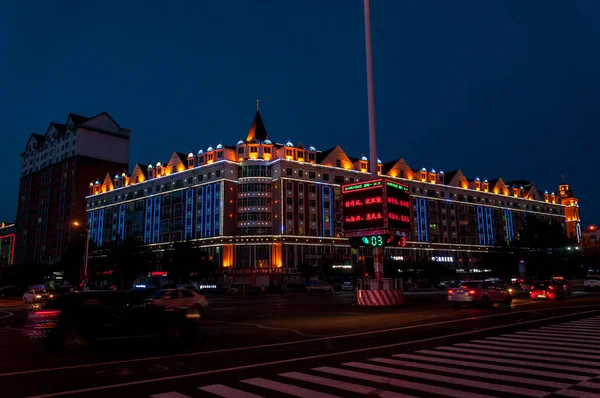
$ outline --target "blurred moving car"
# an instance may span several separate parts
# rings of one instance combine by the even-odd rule
[[[534,300],[542,298],[554,300],[561,299],[566,297],[566,293],[563,287],[562,283],[554,281],[538,281],[533,284],[530,293],[530,297]]]
[[[23,303],[34,303],[46,301],[54,297],[54,295],[49,292],[45,289],[31,289],[26,292],[23,296]]]
[[[588,275],[584,280],[584,289],[587,290],[593,290],[600,289],[600,276],[598,275]]]
[[[345,281],[341,283],[340,287],[342,291],[350,291],[354,290],[354,288],[352,282],[348,281]]]
[[[185,307],[197,309],[201,315],[205,315],[205,308],[208,307],[208,302],[205,296],[201,295],[194,291],[189,289],[161,289],[154,292],[148,296],[145,302],[152,305],[160,307]]]
[[[492,282],[478,281],[461,282],[460,286],[455,287],[448,290],[448,301],[457,307],[463,304],[481,305],[485,306],[494,302],[501,303],[505,305],[511,305],[513,297],[511,293],[506,289],[504,285]]]
[[[154,306],[131,304],[127,293],[110,291],[88,291],[65,294],[46,304],[42,309],[30,312],[23,333],[26,337],[45,338],[49,348],[56,349],[79,349],[101,340],[115,340],[140,338],[159,337],[170,343],[178,343],[193,335],[194,327],[194,315],[197,311],[186,308],[167,309]]]

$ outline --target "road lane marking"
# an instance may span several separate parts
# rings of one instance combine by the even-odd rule
[[[487,356],[497,356],[521,359],[530,359],[538,361],[545,361],[565,363],[571,364],[600,367],[600,362],[580,360],[564,358],[553,358],[554,352],[553,352],[552,356],[539,358],[541,357],[538,355],[530,355],[522,354],[520,349],[518,353],[512,352],[503,353],[501,352],[491,352],[487,351],[485,352]],[[437,349],[448,351],[455,351],[461,353],[472,354],[480,354],[482,350],[474,349],[468,349],[461,347],[446,346],[442,347],[437,347]],[[548,352],[544,353],[548,355]]]
[[[453,359],[432,357],[424,355],[402,354],[392,355],[398,358],[404,358],[430,362],[446,364],[452,364],[460,366],[475,368],[480,369],[485,369],[501,371],[523,374],[533,375],[552,378],[557,378],[576,381],[585,381],[590,379],[587,376],[573,375],[526,368],[522,368],[514,366],[505,366],[469,361],[462,361]]]
[[[164,393],[151,395],[152,398],[190,398],[192,397],[175,392],[167,392],[169,393]]]
[[[349,362],[342,365],[383,373],[388,373],[407,377],[411,377],[457,385],[462,386],[478,388],[493,391],[499,391],[503,392],[541,398],[550,395],[548,391],[530,389],[528,388],[484,382],[452,376],[446,376],[433,373],[427,373],[389,367],[358,362]]]
[[[331,379],[298,372],[281,373],[279,376],[290,378],[297,380],[339,389],[364,395],[375,394],[379,397],[384,398],[415,398],[415,397],[399,393],[387,391],[382,391],[373,387],[369,387],[352,383]]]
[[[174,358],[194,356],[201,356],[258,349],[271,348],[310,343],[385,333],[421,328],[474,320],[486,319],[533,312],[531,311],[519,311],[473,317],[461,318],[452,320],[435,322],[423,324],[404,326],[386,329],[373,330],[355,333],[335,335],[331,336],[293,341],[216,350],[195,352],[182,354],[129,359],[125,360],[104,362],[37,369],[4,373],[0,373],[0,377],[4,377],[29,374],[76,369],[133,363]],[[545,320],[550,320],[596,312],[600,310],[591,310],[582,312],[566,314],[552,317],[545,318]],[[500,328],[508,326],[521,325],[542,321],[544,320],[532,320],[530,321],[512,323],[505,326],[499,326]],[[560,307],[562,309],[567,308],[571,309],[596,307],[599,305],[581,305],[575,306]],[[537,309],[534,311],[542,311],[555,310],[555,308],[547,308],[543,309]],[[476,333],[483,330],[496,330],[494,329],[479,329],[471,332]]]
[[[598,327],[588,327],[572,326],[564,325],[560,328],[566,331],[597,331],[598,329]]]
[[[557,342],[540,339],[529,338],[525,341],[533,343],[546,343],[546,344],[550,343],[554,345],[560,346],[571,347],[579,347],[583,348],[596,349],[600,348],[600,344],[587,344],[577,343]],[[491,337],[487,339],[501,341],[507,341],[511,342],[513,341],[520,342],[524,340],[517,337]]]
[[[544,387],[551,387],[560,389],[569,387],[571,384],[548,381],[522,377],[518,376],[513,376],[494,373],[490,373],[464,369],[453,368],[446,366],[441,366],[425,364],[414,362],[405,361],[383,358],[373,358],[368,360],[371,361],[391,365],[395,365],[449,373],[453,373],[466,376],[481,377],[479,378],[498,380],[521,383],[541,386]]]
[[[260,378],[252,378],[254,379],[241,380],[241,382],[252,385],[298,397],[305,398],[339,398],[338,396],[320,392],[296,386]]]
[[[546,349],[552,352],[557,351],[562,351],[582,353],[586,354],[590,352],[590,349],[586,349],[567,347],[563,347],[551,345],[544,344],[518,343],[511,343],[503,341],[481,340],[475,340],[471,342],[477,343],[497,345],[503,346],[507,346],[529,348],[533,347],[537,348]]]
[[[530,332],[518,332],[514,335],[522,336],[526,338],[529,337],[539,339],[543,339],[551,341],[578,342],[584,341],[583,340],[582,338],[569,338],[559,334],[554,333]],[[600,341],[600,337],[586,337],[585,341],[589,341],[595,343],[596,341]]]
[[[492,396],[456,390],[449,388],[426,384],[419,383],[402,379],[398,379],[359,372],[351,370],[342,369],[331,367],[320,367],[311,370],[325,373],[352,378],[353,379],[359,379],[379,383],[386,385],[391,385],[396,387],[400,387],[433,394],[443,395],[456,398],[492,398]]]
[[[489,345],[481,344],[474,344],[474,342],[469,343],[459,343],[454,345],[460,347],[473,348],[479,350],[479,352],[484,351],[507,351],[513,353],[515,352],[515,348],[511,347],[506,347]],[[552,351],[552,355],[558,357],[582,358],[587,359],[600,360],[600,356],[594,355],[589,355],[578,353],[563,352],[557,351]],[[523,348],[519,348],[519,352],[536,354],[543,355],[547,355],[549,351],[545,350],[539,350]]]
[[[14,315],[14,314],[8,311],[0,310],[0,312],[5,313],[7,314],[5,315],[0,316],[0,319],[8,318],[9,317]]]
[[[479,361],[488,361],[496,363],[502,363],[510,365],[534,366],[535,367],[548,369],[582,373],[587,374],[600,374],[600,370],[581,367],[566,366],[536,362],[516,360],[511,360],[499,358],[487,358],[483,356],[459,354],[429,350],[419,350],[418,353],[430,355],[434,355],[446,357],[468,359]]]
[[[561,395],[578,398],[591,398],[596,397],[599,395],[597,394],[586,391],[574,390],[568,389],[564,389],[556,392],[553,394]]]
[[[220,384],[216,384],[215,385],[203,386],[198,389],[224,398],[263,398],[261,396],[236,389]]]
[[[283,364],[298,362],[308,360],[327,358],[343,355],[352,354],[419,344],[438,340],[471,335],[488,331],[504,329],[510,327],[519,326],[575,316],[599,312],[600,310],[596,309],[548,317],[541,320],[538,319],[484,328],[451,334],[433,337],[417,340],[413,340],[372,347],[348,350],[324,354],[259,363],[227,368],[223,368],[191,373],[136,381],[124,383],[119,383],[74,390],[38,395],[29,398],[43,398],[75,394],[85,392],[99,391],[108,389],[152,383],[213,374],[229,372],[240,370]],[[34,372],[19,372],[19,374],[28,373],[36,373]],[[584,377],[581,381],[590,379]],[[130,361],[120,361],[123,362],[132,362]],[[2,376],[8,374],[0,374]]]
[[[570,335],[592,336],[597,336],[598,334],[597,330],[595,331],[575,331],[569,330],[568,333]],[[535,330],[545,331],[560,332],[564,335],[565,334],[565,330],[557,327],[542,327],[538,329]]]

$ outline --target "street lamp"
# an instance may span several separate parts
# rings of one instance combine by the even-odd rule
[[[90,231],[87,227],[83,225],[76,221],[74,221],[72,226],[83,228],[86,232],[86,242],[85,246],[84,265],[84,282],[87,286],[88,278],[88,259],[89,249]]]

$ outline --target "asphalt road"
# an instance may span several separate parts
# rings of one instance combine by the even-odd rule
[[[25,305],[13,302],[0,302],[0,397],[62,396],[104,397],[109,396],[176,398],[207,396],[244,397],[272,397],[293,396],[310,397],[357,396],[421,397],[450,396],[462,397],[559,396],[594,397],[600,394],[600,295],[577,296],[558,302],[533,302],[526,298],[516,298],[511,307],[471,308],[452,309],[443,292],[406,295],[412,304],[401,308],[357,308],[353,293],[227,298],[211,298],[209,314],[194,345],[176,352],[153,341],[108,343],[79,353],[49,353],[39,341],[22,338],[21,331],[28,309]]]

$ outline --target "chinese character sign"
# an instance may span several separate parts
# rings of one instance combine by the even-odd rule
[[[342,198],[344,229],[346,231],[353,231],[374,228],[380,228],[384,226],[384,187],[382,179],[379,179],[342,186]]]
[[[405,231],[411,231],[411,209],[409,187],[405,185],[391,181],[386,181],[386,195],[388,218],[388,227],[394,229]]]

